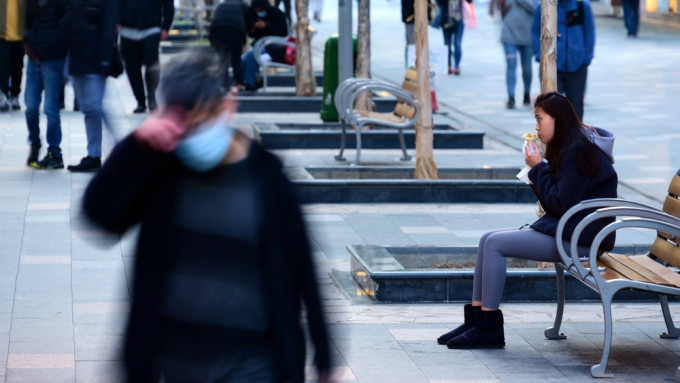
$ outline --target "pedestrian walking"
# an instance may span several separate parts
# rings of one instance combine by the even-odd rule
[[[465,27],[462,11],[462,1],[466,1],[472,4],[472,0],[436,0],[441,14],[441,26],[445,45],[447,45],[448,74],[460,75],[460,63],[462,56],[462,40]],[[454,60],[452,66],[452,54]]]
[[[588,70],[594,56],[595,36],[595,24],[591,6],[589,0],[558,0],[557,9],[557,42],[556,47],[557,65],[557,90],[568,98],[576,111],[579,119],[583,121],[584,111],[584,100]],[[541,55],[540,46],[541,20],[540,4],[538,4],[534,12],[532,27],[533,48],[536,60],[540,62]]]
[[[0,6],[0,112],[6,112],[10,110],[19,110],[20,108],[18,97],[21,91],[21,83],[23,68],[24,57],[23,38],[25,30],[26,12],[26,0],[4,0]]]
[[[637,37],[639,27],[640,11],[640,0],[621,0],[622,5],[623,9],[623,13],[624,23],[627,30],[628,37]]]
[[[64,167],[60,145],[62,138],[59,98],[64,80],[64,66],[67,49],[68,34],[67,27],[69,0],[27,0],[27,7],[26,32],[24,41],[28,56],[24,101],[26,105],[25,117],[28,130],[28,140],[30,144],[30,152],[27,162],[29,166],[39,169],[60,169]],[[47,127],[46,136],[48,147],[46,155],[42,160],[38,160],[41,145],[40,130],[40,108],[44,95],[44,112],[47,118]]]
[[[508,97],[506,108],[511,109],[515,108],[516,69],[519,55],[520,59],[524,89],[523,105],[527,106],[531,104],[530,95],[532,76],[532,44],[531,27],[534,11],[538,0],[493,0],[499,3],[496,8],[500,11],[502,20],[501,37],[506,60],[506,85]],[[493,17],[494,7],[490,7],[490,12]]]
[[[211,26],[209,38],[211,46],[218,52],[222,65],[225,69],[224,74],[223,87],[227,92],[232,84],[229,80],[229,76],[226,68],[231,65],[234,80],[233,84],[238,90],[242,89],[244,80],[241,57],[246,40],[246,31],[245,18],[248,11],[248,6],[241,0],[227,0],[217,6]]]
[[[487,232],[480,239],[474,273],[472,303],[464,306],[464,324],[438,338],[438,343],[453,349],[500,348],[505,346],[502,312],[499,307],[506,277],[506,257],[527,259],[544,262],[556,262],[561,259],[556,246],[556,227],[561,216],[571,207],[584,200],[596,198],[616,198],[618,181],[617,174],[613,167],[613,134],[607,130],[584,125],[579,119],[569,101],[556,91],[539,95],[535,102],[536,134],[545,147],[545,158],[537,141],[525,143],[525,164],[531,168],[528,174],[531,186],[545,212],[543,216],[530,225]],[[615,219],[601,219],[586,228],[579,239],[579,252],[586,256],[596,234]],[[580,212],[565,226],[564,241],[569,241],[576,225],[593,210]],[[602,242],[601,251],[612,250],[615,238],[613,233]]]
[[[237,102],[232,98],[222,98],[222,68],[214,55],[188,51],[177,56],[164,66],[159,87],[160,109],[115,148],[110,157],[88,185],[83,201],[84,212],[97,224],[118,235],[140,222],[130,311],[124,346],[124,361],[129,382],[305,382],[305,355],[306,341],[300,322],[303,304],[319,382],[328,382],[330,365],[329,342],[304,223],[290,182],[281,171],[281,161],[229,124]]]
[[[98,170],[101,166],[102,146],[102,125],[104,121],[108,123],[103,107],[103,102],[107,77],[111,72],[111,64],[114,60],[116,35],[116,20],[118,0],[71,0],[71,8],[68,25],[69,31],[69,72],[71,76],[75,93],[80,109],[84,115],[85,129],[87,140],[87,155],[83,157],[78,165],[68,165],[67,170],[74,172],[89,172]]]
[[[125,66],[125,70],[137,104],[132,113],[145,113],[148,107],[152,112],[156,107],[155,92],[158,85],[159,67],[159,49],[160,41],[167,40],[174,15],[174,5],[173,0],[121,0],[119,21],[120,29],[120,50]],[[144,67],[144,76],[142,76],[142,67]]]

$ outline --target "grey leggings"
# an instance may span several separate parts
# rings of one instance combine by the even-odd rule
[[[485,233],[480,240],[477,255],[473,286],[473,300],[482,302],[483,307],[498,310],[503,292],[506,276],[506,262],[505,258],[509,257],[526,259],[543,262],[555,262],[561,259],[557,250],[554,236],[541,233],[529,228],[509,228],[496,230]],[[589,248],[579,246],[579,254],[587,254]]]

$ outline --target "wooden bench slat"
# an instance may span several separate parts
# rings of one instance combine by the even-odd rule
[[[669,193],[670,193],[676,196],[680,196],[680,176],[676,175],[674,175],[669,186]]]
[[[676,217],[680,217],[680,200],[677,199],[670,196],[666,196],[663,206],[663,211],[667,213]]]
[[[671,265],[675,267],[680,268],[680,248],[662,237],[657,237],[651,248],[650,252],[655,256],[661,259]],[[667,235],[667,233],[663,233]]]
[[[605,253],[600,259],[602,265],[621,275],[623,278],[636,281],[658,284],[676,287],[680,287],[680,275],[676,274],[670,269],[653,260],[646,255],[630,256],[612,253]]]

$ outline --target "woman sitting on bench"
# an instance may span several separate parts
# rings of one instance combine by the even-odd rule
[[[616,198],[618,178],[613,166],[613,134],[605,129],[589,127],[582,123],[567,98],[556,92],[538,95],[535,104],[536,131],[538,137],[546,147],[544,159],[537,141],[525,143],[525,163],[531,168],[528,175],[533,190],[545,211],[544,215],[531,225],[491,231],[481,237],[477,253],[473,287],[472,303],[464,305],[464,324],[438,338],[438,343],[454,349],[501,348],[505,346],[502,312],[499,307],[506,276],[506,257],[522,258],[542,262],[556,262],[560,261],[555,239],[556,227],[561,216],[570,208],[581,201],[596,198]],[[599,220],[585,229],[579,240],[579,253],[588,254],[588,248],[596,234],[614,218]],[[592,211],[584,211],[572,219],[565,229],[563,239],[568,240],[578,222]],[[615,237],[611,235],[603,242],[600,250],[607,251],[613,249]]]

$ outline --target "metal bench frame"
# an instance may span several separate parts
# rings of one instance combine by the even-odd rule
[[[266,90],[268,85],[268,68],[281,68],[295,72],[295,65],[272,61],[264,61],[261,57],[263,53],[266,53],[266,47],[270,45],[275,45],[294,48],[297,47],[295,43],[288,41],[288,37],[274,36],[268,36],[258,39],[253,46],[253,51],[254,57],[259,66],[261,75],[263,80],[263,90]]]
[[[361,136],[362,128],[366,125],[370,125],[374,128],[396,129],[403,154],[402,160],[407,161],[411,159],[407,152],[403,133],[403,129],[414,128],[418,117],[418,106],[414,98],[402,88],[381,80],[358,78],[351,78],[342,82],[338,87],[334,95],[334,102],[339,115],[342,133],[339,154],[334,158],[339,161],[344,161],[343,153],[346,145],[346,124],[354,126],[357,146],[354,165],[360,165],[361,145]],[[353,108],[357,97],[367,91],[372,96],[374,92],[385,92],[395,97],[415,110],[413,117],[404,120],[400,123],[384,120],[379,118],[365,117]]]
[[[680,219],[661,210],[641,203],[620,199],[595,199],[581,202],[567,211],[560,220],[556,232],[557,249],[563,261],[555,263],[558,292],[557,310],[553,326],[545,330],[544,335],[549,339],[567,339],[560,331],[565,301],[565,271],[600,295],[604,317],[604,345],[600,363],[592,366],[590,372],[593,377],[612,377],[613,375],[606,372],[612,341],[612,300],[615,294],[622,290],[635,290],[658,294],[667,331],[659,336],[665,339],[675,339],[680,337],[680,330],[674,324],[668,305],[668,295],[680,296],[680,288],[676,287],[621,278],[607,280],[601,275],[602,267],[589,267],[583,264],[585,260],[588,265],[597,265],[599,246],[608,235],[623,228],[640,228],[661,231],[680,238]],[[615,217],[615,221],[604,227],[595,237],[591,245],[588,259],[581,259],[578,255],[578,239],[585,228],[597,219]],[[578,223],[571,237],[569,252],[565,248],[562,237],[566,223],[577,213],[585,209],[597,209]]]

